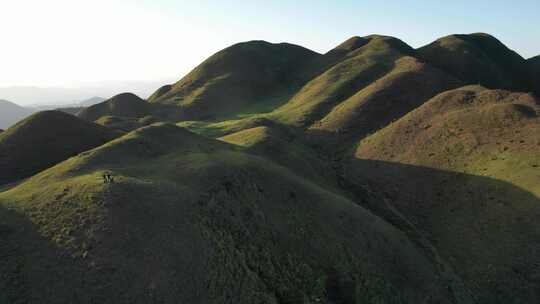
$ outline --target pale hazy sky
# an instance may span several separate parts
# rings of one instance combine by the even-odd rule
[[[488,32],[496,36],[508,46],[527,58],[540,53],[540,0],[490,1],[422,1],[418,0],[396,1],[334,1],[304,0],[290,1],[204,0],[194,1],[146,0],[0,0],[0,86],[72,86],[97,82],[122,80],[155,81],[178,79],[205,58],[217,51],[236,42],[259,39],[275,42],[289,42],[301,45],[319,52],[325,52],[350,36],[377,33],[395,36],[416,47],[426,44],[439,37],[452,33]]]

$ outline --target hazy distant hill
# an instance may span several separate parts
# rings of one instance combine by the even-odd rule
[[[149,96],[158,88],[163,85],[163,82],[157,81],[105,81],[101,82],[82,84],[72,87],[44,87],[22,86],[0,87],[0,98],[14,101],[22,105],[44,105],[67,104],[86,99],[92,96],[101,96],[107,98],[115,95],[121,92],[130,91],[145,98]],[[168,82],[173,80],[164,80]]]
[[[74,101],[70,103],[58,104],[34,105],[29,107],[37,111],[57,110],[73,115],[75,115],[83,109],[87,107],[91,106],[104,101],[105,99],[101,97],[94,97],[86,99],[79,101]]]
[[[233,45],[213,55],[176,83],[161,86],[148,100],[127,92],[87,107],[74,116],[55,111],[35,114],[0,134],[0,202],[0,303],[411,303],[477,304],[540,303],[540,174],[540,99],[531,91],[539,89],[540,57],[525,60],[491,35],[483,34],[446,36],[417,50],[395,37],[376,35],[352,37],[323,55],[295,45],[252,41]]]
[[[4,100],[0,100],[0,128],[6,129],[20,120],[25,118],[30,115],[34,112],[32,109],[19,106],[11,102]]]

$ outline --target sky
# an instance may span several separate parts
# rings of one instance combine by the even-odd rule
[[[459,33],[486,32],[492,34],[527,59],[540,53],[540,0],[421,1],[417,0],[385,1],[335,1],[305,0],[288,1],[202,0],[192,1],[148,0],[0,0],[0,87],[17,86],[62,87],[76,88],[121,81],[156,82],[165,83],[177,80],[210,55],[234,43],[250,40],[266,40],[272,42],[290,42],[324,53],[353,35],[383,34],[398,37],[414,47],[419,47],[448,34]]]

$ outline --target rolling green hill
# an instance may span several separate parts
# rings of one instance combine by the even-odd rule
[[[216,53],[176,83],[160,87],[147,101],[127,92],[80,111],[79,118],[56,111],[39,112],[0,134],[0,303],[317,303],[340,304],[375,303],[449,303],[502,304],[540,303],[540,110],[540,56],[526,60],[488,34],[450,35],[416,50],[397,38],[378,35],[351,38],[322,55],[292,44],[253,41],[236,44]]]
[[[438,93],[459,86],[461,82],[439,70],[419,61],[413,57],[405,56],[396,60],[392,69],[382,76],[337,105],[326,115],[320,120],[312,125],[310,130],[318,132],[328,132],[354,138],[360,138],[386,125],[413,110]]]
[[[151,114],[151,106],[146,101],[131,93],[122,93],[100,103],[83,109],[76,116],[88,121],[95,121],[104,116],[115,116],[135,118],[141,118]]]
[[[352,49],[352,53],[347,53],[346,58],[309,82],[284,105],[275,111],[274,116],[281,121],[296,126],[308,126],[317,120],[325,116],[332,108],[391,71],[396,60],[415,51],[407,45],[396,38],[376,35],[363,38],[361,43],[348,41],[344,43],[345,47],[338,47],[335,52],[351,49],[350,44],[358,47]]]
[[[32,115],[0,134],[0,184],[10,183],[33,175],[79,153],[103,144],[116,137],[118,133],[92,123],[86,122],[68,114],[58,111],[43,111]]]
[[[369,185],[387,199],[387,203],[404,215],[429,235],[438,251],[461,275],[481,303],[532,303],[539,299],[537,293],[531,292],[538,283],[540,259],[536,253],[540,248],[540,231],[537,220],[540,215],[540,177],[537,170],[540,165],[540,104],[538,99],[531,95],[472,86],[442,93],[406,116],[361,141],[352,159],[345,165],[345,174],[353,185]]]
[[[218,303],[279,303],[366,301],[401,301],[416,302],[427,299],[440,303],[452,303],[457,297],[466,303],[469,296],[456,277],[426,256],[403,233],[343,196],[320,187],[286,168],[222,142],[205,138],[173,125],[157,124],[137,130],[98,148],[81,154],[39,174],[0,195],[0,214],[3,260],[4,271],[0,279],[3,301],[12,303],[25,302],[55,303],[78,302],[83,299],[105,303],[157,303],[161,302]],[[101,176],[107,172],[115,178],[114,183],[104,183]]]
[[[149,98],[149,102],[181,106],[182,110],[180,117],[184,119],[209,119],[234,114],[249,107],[265,106],[269,102],[273,104],[284,102],[293,91],[307,80],[301,70],[315,57],[320,55],[304,48],[286,43],[278,44],[273,44],[263,41],[251,41],[234,45],[213,55],[175,84],[162,87]]]
[[[466,35],[451,35],[440,39],[417,50],[420,57],[429,63],[450,73],[469,84],[479,84],[491,88],[506,89],[522,91],[527,91],[531,89],[531,84],[528,78],[528,70],[525,59],[507,47],[494,37],[483,33],[477,33]]]

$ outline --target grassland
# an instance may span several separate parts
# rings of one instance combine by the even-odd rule
[[[0,287],[0,303],[485,303],[540,303],[540,230],[538,226],[540,199],[540,102],[533,92],[538,92],[538,57],[525,60],[488,34],[446,36],[416,51],[398,38],[377,35],[352,37],[323,55],[295,45],[253,41],[237,44],[216,53],[176,83],[161,87],[146,101],[132,94],[121,94],[83,111],[79,118],[57,112],[39,113],[0,134],[0,168],[5,180],[0,186]],[[111,175],[115,182],[107,182],[103,175]]]
[[[448,72],[469,84],[475,85],[478,84],[491,88],[496,88],[523,91],[527,91],[531,89],[531,84],[528,78],[529,74],[525,59],[518,54],[508,48],[493,36],[483,33],[477,33],[466,35],[452,35],[444,37],[418,50],[419,56],[427,62]]]
[[[118,136],[119,133],[95,124],[83,121],[63,112],[55,111],[45,111],[34,114],[18,123],[0,134],[0,184],[10,183],[33,175],[79,153],[101,145]]]
[[[37,175],[0,195],[3,246],[8,255],[3,262],[14,267],[1,277],[0,286],[7,287],[10,293],[3,294],[3,300],[61,302],[89,299],[105,303],[132,302],[139,303],[185,301],[200,303],[252,303],[343,301],[347,299],[364,299],[368,301],[414,301],[425,298],[442,299],[451,298],[446,288],[449,283],[460,287],[458,277],[443,276],[435,264],[421,253],[401,232],[344,197],[329,191],[281,166],[259,156],[244,153],[235,146],[196,135],[173,125],[161,124],[139,129],[101,147],[84,153]],[[113,175],[116,182],[107,184],[100,177],[105,173]]]
[[[389,126],[362,140],[346,168],[346,172],[356,184],[377,184],[378,191],[388,198],[389,203],[429,235],[438,251],[466,280],[480,303],[533,302],[538,298],[529,292],[537,283],[534,278],[540,273],[538,256],[534,253],[539,249],[538,238],[540,234],[536,220],[540,214],[540,179],[538,174],[540,138],[539,101],[531,94],[515,93],[472,86],[443,93]]]

